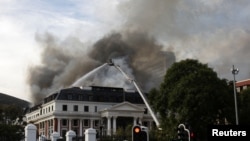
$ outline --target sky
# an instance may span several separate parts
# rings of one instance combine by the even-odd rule
[[[35,65],[40,64],[41,47],[35,38],[37,34],[43,34],[47,32],[52,33],[60,39],[62,39],[70,35],[80,37],[81,39],[86,41],[95,40],[109,30],[112,23],[112,18],[116,18],[115,10],[117,1],[104,0],[100,1],[92,0],[94,1],[80,1],[42,0],[1,0],[0,3],[0,66],[1,70],[0,77],[0,92],[15,96],[26,100],[30,100],[30,94],[29,86],[26,81],[28,74],[28,67]],[[99,12],[100,9],[103,12]]]
[[[31,84],[26,81],[30,76],[30,68],[40,66],[44,66],[42,57],[46,46],[49,42],[48,37],[52,35],[55,44],[62,44],[70,38],[74,38],[84,46],[89,49],[96,42],[108,34],[115,32],[135,31],[145,32],[156,39],[156,42],[162,45],[164,50],[170,51],[174,53],[177,61],[188,58],[197,59],[213,68],[221,78],[233,79],[231,69],[233,65],[240,70],[236,78],[237,80],[250,79],[250,63],[249,59],[250,49],[250,2],[247,0],[185,0],[139,0],[135,1],[129,0],[47,0],[0,0],[0,92],[7,94],[26,100],[32,100]],[[62,50],[68,49],[76,52],[83,51],[77,44],[71,42],[63,46]]]

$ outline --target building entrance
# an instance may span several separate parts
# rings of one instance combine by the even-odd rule
[[[133,117],[117,117],[117,129],[120,128],[122,128],[123,130],[127,129],[125,128],[130,125],[131,126],[133,126]]]

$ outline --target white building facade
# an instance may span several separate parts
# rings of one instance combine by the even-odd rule
[[[50,95],[44,99],[42,103],[30,108],[29,112],[26,114],[27,122],[35,124],[37,127],[37,135],[45,135],[48,139],[53,132],[58,132],[61,136],[65,136],[66,132],[70,130],[74,130],[77,136],[83,136],[86,129],[91,128],[96,129],[97,133],[103,135],[110,135],[115,134],[118,128],[123,128],[129,125],[135,125],[139,123],[151,129],[156,124],[147,109],[140,96],[137,92],[128,92],[120,88],[92,86],[83,88],[76,87],[65,89],[60,90],[60,91]]]

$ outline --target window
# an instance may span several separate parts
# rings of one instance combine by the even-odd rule
[[[53,126],[53,120],[51,120],[51,126]]]
[[[91,95],[88,96],[88,101],[93,101],[93,96]]]
[[[79,120],[75,119],[73,121],[73,126],[78,126],[78,121]]]
[[[67,130],[66,129],[62,129],[61,133],[62,131],[62,137],[65,137],[67,132]]]
[[[94,120],[94,126],[97,127],[99,126],[99,120]]]
[[[63,105],[62,107],[63,111],[67,111],[67,105]]]
[[[78,99],[79,101],[83,100],[83,96],[82,95],[78,95]]]
[[[42,126],[42,122],[41,121],[39,127],[41,130]]]
[[[70,93],[68,96],[68,100],[72,100],[72,95]]]
[[[84,112],[89,112],[89,106],[84,106]]]
[[[74,105],[74,111],[78,111],[78,105]]]
[[[148,109],[146,107],[144,110],[144,114],[148,114]]]
[[[95,106],[95,112],[97,112],[97,106]]]
[[[84,126],[87,127],[89,126],[89,120],[88,119],[84,119]]]
[[[66,119],[62,119],[62,126],[67,126],[67,120]]]
[[[78,134],[78,129],[77,128],[73,128],[73,132],[74,131],[77,136]]]

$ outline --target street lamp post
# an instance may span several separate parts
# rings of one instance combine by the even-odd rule
[[[238,124],[238,115],[237,102],[236,90],[236,86],[235,82],[236,84],[235,79],[235,74],[236,76],[239,72],[239,69],[238,68],[234,68],[234,66],[233,64],[232,72],[234,79],[233,86],[234,84],[234,94],[235,108],[236,124],[237,126]]]

